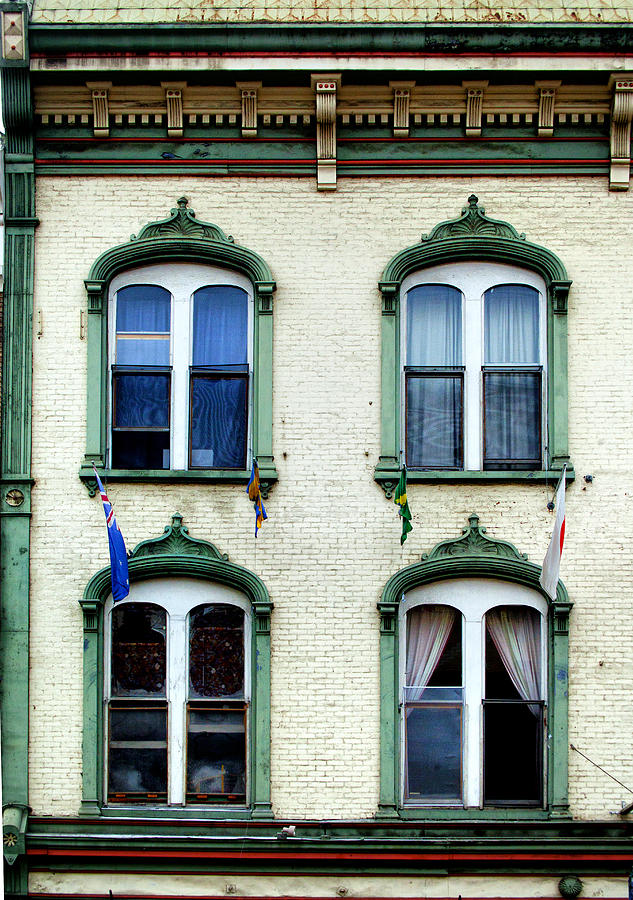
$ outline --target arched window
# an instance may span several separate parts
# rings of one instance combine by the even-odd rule
[[[108,706],[107,773],[106,796],[109,804],[138,802],[176,805],[206,803],[247,803],[246,751],[249,726],[250,693],[249,664],[249,605],[245,597],[229,587],[196,580],[163,578],[134,584],[128,599],[113,606],[110,599],[105,608],[110,664],[106,669],[104,690]]]
[[[111,373],[109,457],[113,470],[245,470],[251,458],[253,294],[251,281],[232,272],[212,267],[178,263],[144,267],[115,276],[110,285],[110,367]]]
[[[275,286],[269,267],[257,254],[235,243],[216,226],[198,221],[183,197],[168,219],[146,225],[130,242],[108,250],[97,259],[86,282],[88,297],[87,337],[88,349],[87,444],[80,476],[93,495],[96,489],[92,466],[105,470],[109,481],[167,481],[248,482],[252,457],[257,457],[263,494],[277,477],[272,454],[272,299]]]
[[[404,805],[485,807],[512,806],[539,807],[543,805],[544,716],[547,663],[544,622],[548,608],[543,596],[526,587],[502,581],[466,578],[445,580],[407,591],[399,612],[404,621],[400,629],[403,795]]]
[[[379,607],[381,614],[381,783],[379,815],[409,818],[480,815],[491,818],[510,806],[518,818],[538,818],[562,814],[567,806],[567,635],[570,604],[561,581],[555,602],[544,595],[539,582],[540,569],[509,543],[488,537],[473,514],[461,537],[441,542],[419,562],[397,572],[386,584]]]
[[[88,584],[82,602],[84,613],[84,682],[83,810],[93,815],[134,809],[134,815],[151,815],[153,809],[205,816],[270,817],[270,808],[270,601],[264,585],[252,572],[230,563],[212,544],[191,538],[177,514],[160,538],[139,543],[129,559],[131,591],[127,599],[114,605],[111,595],[109,567],[96,574]]]
[[[374,475],[390,498],[403,463],[407,465],[409,482],[529,481],[534,483],[554,480],[566,464],[568,480],[574,477],[567,446],[567,299],[570,283],[561,260],[545,248],[529,243],[508,223],[488,219],[473,194],[460,218],[436,226],[421,242],[398,253],[385,268],[380,285],[382,296],[382,337],[381,456]]]
[[[542,470],[548,426],[543,415],[547,407],[546,285],[541,277],[527,270],[505,265],[459,263],[436,266],[412,274],[403,281],[401,292],[403,351],[402,371],[404,456],[408,469],[505,471]]]

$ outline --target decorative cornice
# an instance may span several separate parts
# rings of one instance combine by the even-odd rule
[[[85,283],[90,296],[103,289],[110,279],[119,272],[136,266],[177,259],[224,266],[244,272],[252,281],[256,290],[270,293],[276,288],[270,269],[264,260],[256,253],[235,243],[232,236],[228,236],[216,225],[198,221],[193,210],[188,209],[188,199],[182,196],[168,218],[145,225],[137,235],[132,235],[129,243],[119,245],[104,252],[95,262]]]
[[[188,528],[182,524],[183,516],[177,513],[172,516],[172,524],[165,527],[164,532],[159,538],[146,540],[138,544],[131,553],[129,559],[133,560],[162,555],[191,556],[199,558],[228,560],[228,555],[220,553],[216,546],[209,542],[191,537]]]
[[[340,84],[341,75],[312,75],[312,84],[315,91],[316,120],[317,130],[317,190],[336,190],[336,125],[337,91]]]
[[[551,288],[565,284],[568,290],[570,284],[565,267],[557,256],[545,248],[527,241],[524,234],[519,234],[513,226],[505,222],[488,218],[483,207],[478,206],[478,199],[473,193],[468,199],[468,206],[463,208],[460,217],[439,224],[427,235],[422,235],[420,243],[402,251],[390,261],[383,272],[380,286],[390,290],[394,283],[399,284],[410,272],[442,262],[465,260],[474,258],[485,261],[505,262],[537,271]]]
[[[192,538],[182,523],[182,516],[176,512],[160,537],[144,541],[137,545],[130,555],[128,563],[130,582],[165,577],[186,577],[210,580],[229,585],[243,592],[257,608],[258,615],[263,616],[273,608],[265,585],[253,572],[229,561],[227,555],[220,552],[216,546],[209,542]],[[80,603],[84,611],[84,626],[89,629],[96,627],[99,610],[111,591],[111,568],[107,566],[95,574],[87,585]]]
[[[498,558],[516,559],[522,562],[528,559],[527,554],[519,552],[511,543],[487,536],[485,527],[480,526],[478,515],[474,514],[469,515],[468,525],[462,529],[462,537],[446,540],[437,544],[429,553],[422,556],[422,560],[429,562],[459,556],[490,556]]]
[[[224,231],[215,225],[198,221],[195,213],[192,209],[188,209],[189,200],[184,196],[178,199],[176,208],[172,208],[169,217],[163,220],[145,225],[138,234],[131,237],[131,241],[139,241],[151,238],[182,236],[202,238],[234,244],[233,238],[226,235]]]
[[[541,567],[528,561],[527,555],[521,552],[509,542],[488,537],[485,529],[479,525],[479,517],[473,513],[469,518],[469,525],[463,529],[461,537],[440,542],[418,562],[396,572],[386,584],[381,600],[382,605],[399,601],[407,590],[417,586],[449,578],[494,578],[524,585],[544,595],[557,616],[569,612],[571,606],[564,583],[559,580],[556,599],[552,604],[540,585]]]

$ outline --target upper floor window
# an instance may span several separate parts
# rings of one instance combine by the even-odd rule
[[[547,425],[544,413],[546,406],[546,289],[542,277],[528,271],[505,265],[464,263],[440,265],[412,274],[405,279],[401,289],[403,378],[402,382],[404,455],[408,469],[529,470],[542,468]]]
[[[188,579],[162,579],[135,584],[132,598],[113,607],[108,600],[107,659],[105,693],[108,712],[107,735],[106,795],[108,804],[142,803],[151,805],[248,804],[247,749],[249,738],[250,679],[248,661],[250,654],[249,603],[237,590]]]
[[[390,498],[397,484],[403,464],[408,466],[408,482],[518,482],[545,483],[556,479],[566,465],[568,481],[575,477],[568,453],[567,308],[570,281],[562,261],[548,249],[528,241],[509,223],[488,218],[473,194],[459,217],[439,224],[418,242],[396,254],[385,267],[379,286],[382,294],[381,449],[374,476]]]
[[[235,273],[206,266],[175,264],[166,266],[148,266],[118,275],[110,285],[110,333],[111,407],[110,456],[112,469],[143,469],[246,469],[248,464],[252,389],[253,290],[249,280]]]
[[[401,675],[402,743],[402,801],[405,806],[448,806],[483,807],[512,806],[538,807],[543,805],[544,732],[546,669],[545,632],[547,604],[535,591],[507,583],[483,579],[459,579],[416,588],[406,594],[402,609],[407,624],[402,629]]]

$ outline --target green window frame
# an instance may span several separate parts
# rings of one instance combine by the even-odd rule
[[[476,514],[472,514],[460,537],[442,541],[419,562],[406,567],[395,573],[386,584],[379,604],[380,622],[380,790],[377,818],[387,818],[455,820],[476,818],[500,820],[568,818],[568,646],[569,616],[572,606],[564,584],[559,580],[556,599],[552,602],[539,585],[541,567],[532,563],[509,542],[488,537]],[[545,694],[547,705],[547,754],[545,778],[546,790],[544,808],[463,808],[409,807],[402,805],[400,779],[401,765],[399,629],[405,620],[399,615],[402,598],[412,588],[442,580],[490,578],[513,584],[523,585],[541,594],[547,601],[548,686]]]
[[[404,279],[418,271],[441,264],[477,262],[504,263],[537,273],[546,284],[547,402],[546,420],[548,437],[544,451],[544,468],[536,471],[482,470],[408,470],[408,481],[428,483],[505,483],[509,482],[548,483],[560,477],[563,467],[567,465],[567,482],[575,478],[568,451],[567,305],[571,282],[562,261],[551,251],[528,241],[510,224],[488,218],[475,195],[471,195],[459,218],[438,224],[416,244],[399,252],[384,269],[379,285],[382,297],[381,428],[381,454],[373,475],[390,499],[397,484],[401,466],[401,450],[403,446],[401,406],[401,290]]]
[[[142,266],[165,263],[192,263],[219,267],[245,275],[252,282],[254,298],[252,364],[252,415],[251,438],[252,454],[258,461],[263,496],[278,478],[272,454],[272,385],[273,295],[276,287],[270,268],[258,254],[237,244],[217,226],[199,221],[188,206],[189,200],[182,196],[168,218],[145,225],[129,242],[107,250],[95,262],[85,283],[87,294],[87,426],[86,449],[79,476],[93,497],[97,489],[92,466],[106,473],[110,482],[130,482],[247,483],[250,473],[249,469],[155,469],[133,470],[108,468],[107,452],[108,434],[108,296],[110,283],[115,276]]]
[[[211,543],[190,537],[180,515],[175,514],[161,537],[139,543],[129,558],[130,582],[178,577],[199,579],[236,588],[250,604],[250,668],[251,692],[247,755],[247,776],[249,784],[249,805],[242,807],[207,807],[197,805],[174,808],[164,807],[135,807],[134,817],[163,817],[273,819],[270,797],[270,620],[273,606],[264,583],[252,572],[231,562]],[[80,603],[83,611],[84,648],[83,661],[83,779],[81,816],[112,816],[129,815],[129,811],[106,806],[104,794],[104,745],[106,729],[104,699],[104,605],[111,591],[110,566],[96,572],[87,585]]]

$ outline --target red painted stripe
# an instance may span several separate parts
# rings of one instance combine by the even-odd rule
[[[502,55],[497,51],[469,51],[449,52],[442,50],[364,52],[359,50],[329,51],[254,51],[180,52],[170,52],[162,53],[155,51],[142,55],[149,58],[168,58],[173,59],[192,58],[209,59],[254,58],[321,58],[334,59],[351,57],[356,58],[377,58],[381,59],[400,58],[432,59],[437,58],[449,59],[478,58],[497,58],[501,55],[505,58],[582,58],[586,59],[601,58],[626,59],[633,54],[614,51],[566,51],[558,50],[554,53],[546,51],[503,51]],[[137,58],[139,54],[128,52],[93,53],[71,52],[59,57],[43,53],[30,53],[32,59],[64,58],[69,59],[106,59]],[[443,25],[465,24],[467,23],[439,23]],[[341,28],[351,23],[337,23]]]
[[[554,166],[572,164],[576,166],[602,165],[607,168],[610,162],[606,159],[582,159],[562,158],[554,160],[522,160],[502,158],[465,158],[439,159],[417,158],[394,160],[365,159],[337,160],[337,167],[361,165],[368,166],[402,166],[413,165],[427,167],[437,166],[482,165]],[[210,160],[192,160],[188,159],[164,160],[129,159],[116,161],[98,158],[90,160],[80,159],[66,159],[60,160],[35,158],[35,164],[42,167],[51,166],[88,166],[92,165],[125,166],[145,165],[150,166],[187,164],[198,167],[213,166],[229,166],[236,167],[245,165],[265,167],[270,165],[287,166],[294,166],[298,165],[316,167],[316,161],[304,159],[297,160],[275,159],[234,159],[222,158]]]
[[[492,853],[459,852],[449,853],[393,853],[373,854],[348,852],[344,853],[309,853],[229,851],[184,851],[143,850],[139,848],[127,850],[114,849],[110,850],[92,849],[28,848],[27,854],[32,856],[61,857],[161,858],[200,859],[268,859],[272,860],[289,859],[318,861],[323,860],[350,860],[354,861],[375,860],[444,860],[453,861],[468,860],[491,861],[496,860],[547,861],[628,861],[633,859],[633,850],[629,853],[557,853],[502,852]]]
[[[100,144],[105,141],[118,143],[133,142],[181,144],[202,143],[206,144],[225,143],[255,144],[268,143],[315,143],[316,137],[261,137],[245,139],[238,137],[213,137],[171,138],[142,136],[138,137],[120,137],[109,139],[96,139],[92,137],[51,137],[38,137],[37,143],[61,143]],[[609,136],[572,136],[565,138],[539,139],[535,136],[527,137],[515,136],[489,136],[477,138],[469,138],[463,136],[412,136],[401,139],[390,137],[338,137],[338,143],[427,143],[440,142],[444,143],[465,142],[485,143],[490,142],[507,142],[520,143],[524,142],[543,143],[570,142],[609,142]]]
[[[565,534],[565,518],[563,518],[560,531],[560,537],[559,554],[562,556],[563,547]]]

